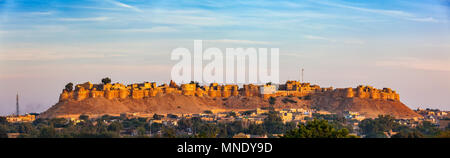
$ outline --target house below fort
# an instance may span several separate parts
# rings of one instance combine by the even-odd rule
[[[24,115],[14,115],[8,116],[6,117],[7,121],[11,123],[24,122],[32,122],[36,119],[36,115],[28,114]]]

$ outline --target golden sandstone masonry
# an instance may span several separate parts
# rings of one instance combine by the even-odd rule
[[[301,83],[297,81],[288,81],[284,84],[276,86],[269,83],[265,85],[259,85],[247,84],[240,88],[236,85],[220,85],[217,83],[213,83],[208,86],[201,86],[195,83],[185,84],[179,86],[172,81],[168,84],[170,85],[164,84],[158,86],[155,82],[148,82],[128,85],[126,86],[120,83],[110,84],[93,84],[89,82],[76,85],[74,91],[69,91],[64,89],[60,96],[60,101],[73,100],[81,101],[87,98],[96,98],[103,97],[107,99],[126,99],[124,98],[140,99],[148,97],[153,97],[160,94],[176,93],[188,96],[196,96],[201,97],[205,96],[226,98],[232,96],[260,97],[267,99],[271,97],[288,96],[302,97],[318,95],[321,96],[329,96],[335,98],[343,97],[344,98],[351,98],[355,97],[360,98],[400,101],[399,94],[389,88],[377,89],[370,86],[359,86],[355,88],[339,88],[333,89],[332,87],[326,88],[322,88],[317,85],[310,85],[310,83]]]

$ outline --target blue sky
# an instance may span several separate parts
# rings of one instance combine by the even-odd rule
[[[170,78],[170,70],[175,61],[170,61],[170,52],[177,47],[192,47],[194,39],[204,40],[206,47],[255,47],[280,48],[281,80],[299,79],[299,67],[305,67],[305,80],[322,86],[345,87],[354,87],[361,84],[373,85],[378,88],[391,87],[400,93],[402,101],[410,107],[430,107],[450,110],[450,10],[450,0],[376,0],[360,2],[355,0],[339,1],[312,0],[300,1],[277,1],[259,0],[237,1],[230,0],[224,1],[203,0],[181,1],[102,0],[97,1],[85,0],[70,1],[64,0],[0,0],[0,114],[11,114],[14,110],[14,97],[17,90],[21,95],[24,112],[42,111],[55,103],[62,88],[68,82],[80,83],[86,81],[98,81],[105,76],[109,76],[115,81],[127,83],[149,81],[167,82]]]

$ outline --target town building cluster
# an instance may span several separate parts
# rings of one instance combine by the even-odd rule
[[[437,126],[439,126],[439,128],[444,129],[448,127],[449,127],[450,121],[449,115],[449,111],[442,111],[438,109],[431,109],[429,108],[425,109],[419,108],[414,111],[424,117],[421,119],[417,119],[419,120],[415,122],[428,121],[436,125]],[[417,123],[414,125],[417,126]]]
[[[209,123],[233,123],[237,121],[241,123],[244,128],[248,128],[252,124],[263,124],[268,115],[271,111],[270,108],[257,108],[252,110],[246,109],[232,111],[218,110],[208,110],[201,113],[183,114],[160,114],[138,113],[107,114],[109,116],[118,118],[109,121],[120,121],[120,119],[140,119],[144,118],[149,125],[155,123],[167,126],[178,126],[179,121],[182,119],[198,118]],[[272,110],[281,118],[283,123],[305,124],[309,120],[320,117],[327,119],[332,118],[338,114],[325,111],[313,109],[295,108],[276,108]],[[443,130],[449,127],[450,119],[448,116],[449,111],[441,111],[437,109],[420,109],[414,110],[423,116],[422,118],[402,119],[396,119],[396,122],[406,126],[414,128],[426,121]],[[345,123],[353,129],[351,135],[363,136],[359,131],[359,125],[366,117],[358,112],[350,111],[344,111],[341,116],[346,119]],[[7,121],[12,123],[27,122],[33,122],[36,118],[36,114],[25,114],[27,115],[11,116],[6,116]],[[246,133],[239,133],[234,136],[237,138],[258,138],[277,137],[282,135],[253,135]],[[122,137],[139,135],[137,129],[126,128],[121,130],[120,134]],[[83,122],[79,114],[75,115],[59,116],[65,118],[73,124],[77,124]],[[93,119],[105,116],[103,115],[91,115],[81,114]],[[161,135],[162,130],[155,133],[147,133],[146,136],[156,136]],[[388,138],[396,134],[396,132],[389,131],[384,133]],[[184,134],[188,135],[192,135],[193,131]],[[10,133],[17,136],[21,133]],[[103,122],[109,124],[113,122]]]
[[[208,110],[201,113],[191,114],[153,114],[133,113],[107,114],[113,117],[130,119],[137,118],[146,118],[148,123],[151,124],[155,123],[164,125],[165,126],[178,126],[178,122],[182,119],[187,119],[198,118],[203,121],[210,123],[225,123],[223,124],[232,123],[238,121],[241,123],[244,128],[248,128],[252,124],[263,124],[268,115],[271,110],[268,108],[257,108],[253,110],[227,111],[222,111]],[[293,122],[296,126],[300,123],[306,123],[308,119],[313,119],[313,114],[330,115],[335,114],[326,111],[322,111],[310,109],[297,108],[285,109],[281,109],[275,108],[273,111],[277,113],[284,123]],[[136,129],[124,129],[121,133],[122,136],[133,136],[137,135]],[[69,119],[67,119],[76,124],[84,121],[75,115]],[[267,135],[255,135],[243,134],[247,137],[258,138],[267,138]],[[161,131],[154,133],[148,133],[147,136],[153,136],[161,134]],[[101,117],[102,116],[87,115],[91,118]],[[192,135],[193,133],[188,132],[187,135]],[[118,119],[111,121],[119,121]],[[104,122],[108,124],[112,122]]]
[[[32,122],[36,119],[36,115],[38,114],[26,114],[24,115],[14,115],[6,116],[6,120],[9,122],[13,123],[24,122]]]

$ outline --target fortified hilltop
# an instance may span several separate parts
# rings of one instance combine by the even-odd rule
[[[323,88],[317,85],[313,85],[296,81],[288,81],[283,84],[273,84],[269,83],[262,85],[246,84],[242,86],[234,85],[221,85],[217,83],[212,83],[208,85],[202,85],[193,82],[179,85],[172,81],[167,84],[158,84],[154,82],[148,82],[126,85],[119,83],[109,84],[111,83],[94,84],[87,82],[82,84],[66,86],[60,95],[59,102],[40,115],[42,117],[74,117],[81,114],[97,115],[129,113],[152,114],[184,114],[201,113],[206,110],[215,111],[227,111],[250,110],[263,107],[286,108],[311,108],[323,110],[339,114],[348,111],[358,112],[363,115],[374,118],[380,115],[391,115],[398,118],[406,118],[421,117],[419,115],[400,102],[399,94],[395,91],[389,88],[377,89],[370,86],[360,86],[352,88],[339,88],[327,87]]]
[[[135,99],[142,99],[148,97],[154,97],[160,94],[168,94],[172,93],[181,95],[203,97],[203,96],[214,97],[227,98],[231,96],[260,97],[267,99],[271,97],[291,96],[298,97],[303,97],[315,95],[320,95],[329,96],[335,98],[343,97],[347,98],[351,98],[355,97],[360,98],[379,99],[383,100],[400,101],[399,94],[389,88],[377,89],[370,86],[359,86],[355,88],[343,88],[333,89],[332,87],[328,88],[322,88],[317,85],[310,85],[310,83],[301,83],[297,81],[288,81],[284,84],[276,86],[271,84],[259,85],[247,84],[240,88],[236,85],[220,85],[217,83],[213,83],[208,86],[201,86],[195,83],[177,85],[175,82],[171,81],[168,85],[164,84],[158,86],[155,82],[147,82],[128,85],[126,86],[120,83],[110,84],[93,84],[89,82],[76,85],[74,91],[70,91],[66,89],[62,90],[59,101],[74,100],[81,101],[87,98],[97,98],[102,97],[110,100],[119,98],[122,99],[130,98]]]

